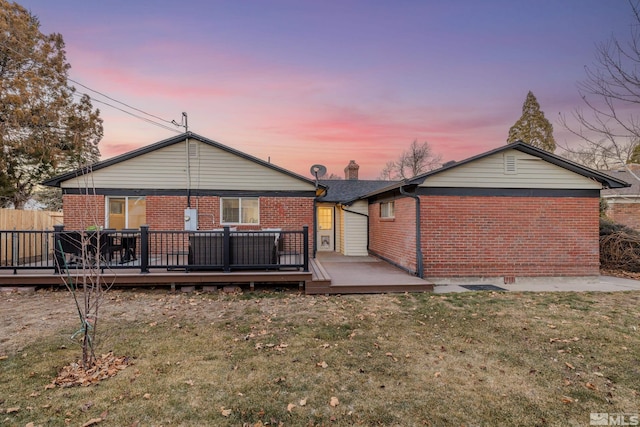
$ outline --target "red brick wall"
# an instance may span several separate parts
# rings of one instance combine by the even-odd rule
[[[608,217],[617,222],[636,229],[640,230],[640,203],[615,203],[609,202],[608,208],[606,212]]]
[[[415,250],[416,246],[415,207],[415,200],[409,198],[395,199],[395,219],[380,219],[380,203],[369,204],[369,249],[370,251],[412,271],[416,271],[416,255]]]
[[[105,197],[101,195],[93,195],[89,196],[81,195],[63,195],[64,228],[68,230],[83,230],[90,226],[104,226],[105,220]]]
[[[265,228],[281,228],[285,230],[301,230],[304,225],[309,226],[309,240],[311,249],[313,242],[313,198],[307,197],[260,197],[260,225],[241,225],[236,227],[241,230],[259,230]],[[91,224],[105,225],[105,196],[98,196],[64,195],[63,200],[64,220],[66,229],[84,229]],[[184,226],[184,210],[187,205],[186,196],[146,196],[146,220],[151,230],[182,230]],[[218,228],[222,228],[220,221],[220,198],[212,196],[191,197],[191,208],[198,208],[198,221],[199,229],[204,230]]]
[[[443,277],[460,276],[579,276],[599,274],[599,198],[555,198],[422,196],[421,200],[422,208],[422,237],[425,276]]]
[[[187,207],[186,196],[146,196],[146,224],[149,225],[150,230],[184,230],[184,209]]]

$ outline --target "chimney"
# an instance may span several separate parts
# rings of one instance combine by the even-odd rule
[[[359,165],[355,163],[355,160],[351,160],[347,167],[344,169],[345,175],[345,179],[348,180],[358,180],[358,175]]]

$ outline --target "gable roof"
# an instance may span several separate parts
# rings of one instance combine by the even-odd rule
[[[396,190],[401,187],[410,186],[416,186],[421,184],[430,177],[441,173],[496,154],[509,150],[516,150],[539,158],[552,164],[598,182],[605,188],[615,189],[628,187],[632,185],[619,178],[586,167],[546,151],[525,143],[521,141],[517,141],[480,154],[458,162],[450,162],[439,168],[402,181],[393,186],[374,191],[364,195],[360,198],[367,198],[391,191]]]
[[[396,181],[368,180],[357,180],[319,180],[319,183],[328,189],[325,194],[317,199],[320,202],[328,202],[349,204],[358,199],[362,196],[371,192],[396,184]]]
[[[55,187],[60,187],[63,182],[121,163],[172,145],[184,142],[187,138],[191,140],[195,140],[244,159],[304,182],[315,186],[316,184],[314,180],[306,178],[293,172],[240,151],[234,149],[225,145],[192,132],[187,132],[131,151],[77,170],[66,173],[52,178],[42,183],[43,185]]]

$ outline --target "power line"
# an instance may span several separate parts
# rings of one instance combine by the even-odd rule
[[[111,97],[101,92],[91,88],[75,80],[68,77],[67,80],[68,80],[84,88],[100,95],[110,100],[134,110],[159,120],[166,123],[173,124],[173,122],[149,113],[118,100]],[[109,104],[104,103],[108,106]]]
[[[135,111],[137,111],[143,114],[169,124],[174,124],[174,122],[146,112],[145,111],[118,100],[79,82],[67,76],[65,76],[67,80],[80,86],[88,90]],[[86,93],[82,93],[82,95],[86,95],[90,99],[95,102],[108,106],[124,113],[153,125],[178,133],[182,133],[178,130],[167,126],[125,110],[107,102],[99,100]],[[29,57],[22,53],[15,50],[13,47],[9,46],[5,43],[0,43],[1,46],[21,56],[26,59],[30,59]],[[75,91],[73,95],[78,95]]]
[[[74,93],[74,96],[81,97],[81,95],[89,97],[93,101],[110,107],[144,121],[148,123],[165,129],[171,131],[178,133],[182,133],[180,131],[174,128],[169,127],[162,124],[146,118],[135,114],[101,100],[96,99],[85,93],[81,93],[77,92],[79,93]]]

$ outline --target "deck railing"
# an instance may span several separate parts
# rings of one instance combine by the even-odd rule
[[[226,227],[220,230],[202,231],[171,231],[151,230],[146,226],[133,230],[103,230],[89,231],[65,230],[63,226],[55,226],[53,231],[0,230],[0,269],[9,270],[52,269],[58,274],[65,270],[89,266],[104,269],[139,269],[143,274],[158,269],[191,271],[196,270],[218,270],[226,272],[237,270],[272,270],[293,269],[309,271],[309,246],[308,227],[298,230],[269,229],[256,231],[239,231]]]

